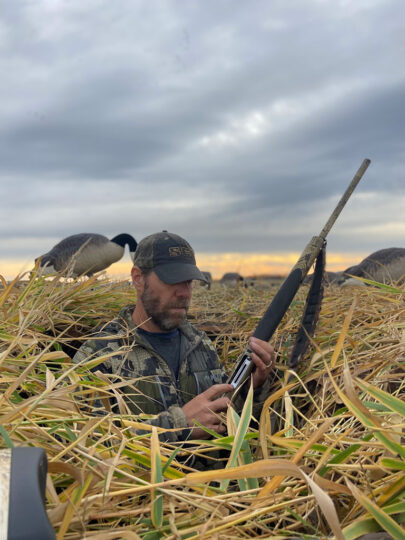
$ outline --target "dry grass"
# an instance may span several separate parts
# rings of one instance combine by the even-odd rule
[[[85,366],[72,365],[70,356],[96,325],[113,317],[123,305],[134,301],[134,291],[128,284],[94,279],[69,283],[33,277],[26,283],[17,278],[12,284],[0,284],[0,446],[36,445],[46,449],[49,465],[47,500],[48,513],[60,539],[207,538],[331,537],[351,539],[375,530],[387,530],[394,538],[404,538],[405,504],[404,396],[405,310],[404,287],[327,288],[316,333],[305,361],[288,382],[287,358],[300,317],[306,290],[302,287],[272,340],[279,352],[277,379],[257,424],[250,422],[250,397],[240,418],[228,413],[228,436],[183,447],[159,444],[155,431],[138,437],[133,429],[140,418],[118,415],[94,416],[80,405],[97,390],[109,395],[120,390],[89,372]],[[225,289],[215,283],[211,291],[195,286],[192,314],[194,323],[210,332],[228,369],[243,349],[248,335],[278,288],[274,285],[256,289]],[[222,470],[195,472],[186,461],[191,452],[207,454],[217,448],[234,451]]]

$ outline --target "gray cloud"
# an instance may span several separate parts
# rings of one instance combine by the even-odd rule
[[[399,0],[322,3],[317,1],[271,2],[257,0],[247,3],[221,0],[214,5],[200,2],[107,2],[103,0],[60,2],[2,2],[0,13],[0,68],[4,76],[0,85],[0,226],[2,233],[0,257],[35,257],[65,236],[79,232],[99,232],[108,236],[127,231],[139,238],[163,227],[188,236],[199,251],[243,251],[301,250],[312,235],[318,232],[364,157],[372,158],[371,166],[329,239],[334,250],[370,251],[391,245],[403,245],[405,188],[403,179],[404,145],[405,78],[402,73],[405,40],[401,26],[405,8]]]

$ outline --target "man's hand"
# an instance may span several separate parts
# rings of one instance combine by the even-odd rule
[[[249,340],[249,345],[252,351],[251,358],[256,367],[252,375],[254,388],[257,388],[264,383],[273,369],[275,357],[274,348],[269,343],[252,336]]]
[[[219,420],[218,413],[225,411],[230,403],[229,397],[217,397],[225,393],[232,392],[234,388],[229,384],[215,384],[202,393],[198,395],[181,408],[182,409],[188,421],[189,426],[192,427],[195,425],[194,420],[208,428],[219,433],[224,433],[226,429],[225,425]],[[196,439],[207,439],[211,436],[199,427],[194,427],[191,434],[191,438]]]

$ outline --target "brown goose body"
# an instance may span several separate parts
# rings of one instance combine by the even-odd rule
[[[115,262],[121,259],[124,254],[125,247],[128,243],[132,261],[137,244],[135,240],[131,235],[124,233],[110,239],[102,235],[94,233],[81,233],[67,237],[54,246],[50,251],[39,257],[40,261],[40,266],[45,273],[59,272],[63,273],[67,271],[71,276],[76,277],[82,275],[88,276],[105,269]]]
[[[382,283],[400,282],[405,280],[405,248],[392,247],[377,251],[369,255],[358,264],[347,268],[342,274],[339,284],[343,284],[350,279],[350,275],[368,279]]]

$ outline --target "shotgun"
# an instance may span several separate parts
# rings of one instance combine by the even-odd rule
[[[313,237],[305,248],[292,270],[280,287],[258,324],[253,334],[253,336],[265,341],[269,341],[287,310],[304,279],[326,243],[326,237],[349,198],[364,174],[370,163],[370,159],[365,159],[362,163],[342,197],[319,235]],[[227,381],[236,390],[240,388],[250,376],[255,366],[251,358],[252,351],[248,347],[237,360],[236,366]]]
[[[45,494],[46,490],[47,462],[46,453],[42,448],[30,447],[18,447],[10,449],[0,449],[0,540],[56,540],[56,534],[48,518],[45,505],[46,501]]]

